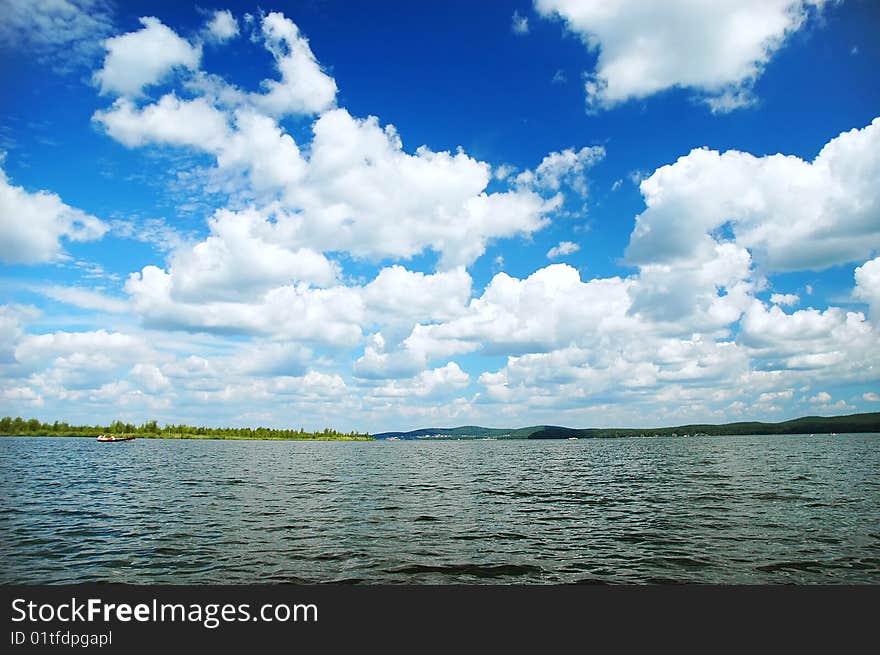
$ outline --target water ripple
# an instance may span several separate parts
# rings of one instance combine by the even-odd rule
[[[106,447],[88,439],[0,438],[0,583],[128,582],[133,583],[490,583],[494,584],[741,583],[880,583],[880,435],[546,441],[333,443],[311,442],[135,441]]]

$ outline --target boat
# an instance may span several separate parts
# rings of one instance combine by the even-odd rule
[[[111,442],[117,442],[134,440],[136,437],[133,435],[127,435],[117,436],[110,434],[102,434],[97,437],[97,441],[102,443]]]
[[[569,437],[568,440],[573,440],[577,441],[578,439],[578,437]]]

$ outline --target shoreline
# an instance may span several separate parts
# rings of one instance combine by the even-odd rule
[[[271,437],[249,436],[245,437],[217,435],[157,434],[145,434],[113,433],[117,436],[133,436],[137,439],[154,440],[211,440],[234,441],[332,441],[358,442],[376,441],[375,437],[326,437],[322,436],[308,437]],[[71,438],[96,439],[101,433],[94,434],[0,434],[0,439],[5,438]]]
[[[632,434],[609,436],[596,435],[571,437],[510,437],[460,436],[424,436],[403,438],[393,437],[312,437],[277,437],[205,435],[186,435],[182,434],[150,435],[120,433],[114,436],[133,436],[137,439],[152,440],[180,440],[253,441],[302,442],[375,442],[394,441],[417,442],[472,441],[498,441],[507,442],[530,441],[603,440],[634,439],[683,439],[757,436],[776,437],[794,436],[799,437],[837,436],[843,434],[880,434],[880,431],[862,431],[805,433],[769,433],[765,432],[713,434]],[[97,439],[98,434],[0,434],[0,438],[30,438]]]

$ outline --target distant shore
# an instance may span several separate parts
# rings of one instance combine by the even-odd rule
[[[160,427],[155,420],[138,425],[116,421],[108,425],[71,425],[65,422],[57,421],[50,423],[42,422],[37,419],[26,419],[6,416],[0,419],[0,436],[73,437],[96,438],[100,435],[112,435],[116,437],[130,437],[150,439],[208,439],[231,440],[314,441],[368,441],[374,439],[369,433],[343,432],[328,428],[318,431],[308,431],[304,429],[283,429],[262,427],[244,428],[193,426],[182,424],[171,424]]]
[[[452,428],[425,428],[404,432],[385,432],[372,434],[377,439],[492,439],[499,440],[522,439],[556,439],[650,437],[675,437],[767,435],[804,434],[867,433],[880,432],[880,413],[861,413],[852,415],[827,417],[809,416],[776,423],[749,421],[721,424],[693,424],[665,427],[643,428],[573,428],[549,425],[539,425],[517,428],[490,428],[478,426],[464,426]]]
[[[0,418],[0,436],[43,436],[95,438],[102,434],[150,439],[188,439],[299,441],[337,441],[483,439],[498,440],[537,439],[600,439],[634,437],[684,437],[860,433],[880,433],[880,413],[861,413],[842,416],[809,416],[776,423],[760,422],[740,422],[724,424],[697,424],[652,428],[572,428],[548,425],[540,425],[518,428],[490,428],[470,425],[451,428],[425,428],[403,432],[386,432],[376,433],[342,432],[328,428],[320,431],[308,431],[304,429],[252,428],[222,428],[170,424],[161,428],[155,420],[138,426],[117,421],[107,426],[74,426],[63,422],[43,423],[38,420],[6,417]]]
[[[368,435],[352,436],[329,436],[315,435],[300,437],[252,436],[229,436],[208,434],[204,435],[164,433],[160,434],[143,434],[111,433],[117,437],[134,437],[138,439],[163,440],[225,440],[248,441],[376,441],[374,437]],[[9,437],[21,437],[44,438],[52,437],[61,438],[73,438],[96,439],[101,433],[89,434],[24,434],[0,433],[0,438]]]

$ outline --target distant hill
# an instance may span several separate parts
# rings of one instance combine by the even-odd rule
[[[463,426],[452,428],[426,428],[404,432],[385,432],[372,435],[375,439],[478,439],[482,438],[513,439],[611,438],[641,436],[663,436],[704,435],[713,436],[759,434],[816,434],[827,433],[880,432],[880,412],[829,417],[811,416],[776,423],[754,422],[741,422],[722,424],[696,424],[656,428],[573,428],[543,425],[510,429],[473,426]]]

